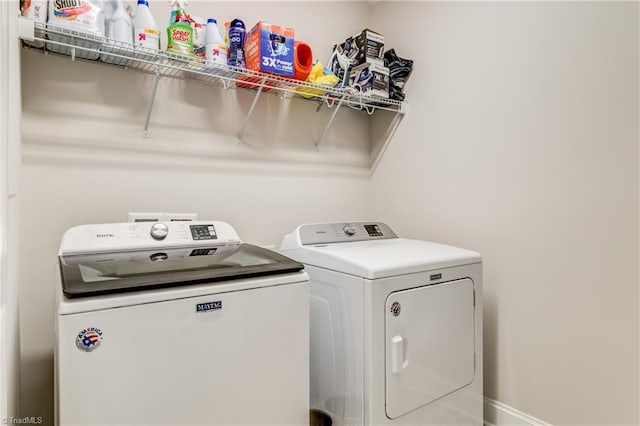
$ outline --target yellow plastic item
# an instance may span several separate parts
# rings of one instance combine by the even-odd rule
[[[332,74],[325,74],[323,64],[318,60],[314,65],[307,79],[308,82],[327,87],[334,87],[339,81],[338,77]],[[324,94],[324,91],[319,89],[303,88],[296,88],[302,97],[309,98],[313,96],[320,96]]]

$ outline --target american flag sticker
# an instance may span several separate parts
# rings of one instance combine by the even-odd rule
[[[99,328],[95,327],[89,327],[79,332],[76,338],[76,346],[82,351],[86,352],[90,352],[94,350],[101,345],[102,337],[103,333]]]

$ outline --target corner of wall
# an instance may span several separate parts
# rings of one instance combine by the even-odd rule
[[[19,355],[18,304],[17,296],[18,290],[18,225],[17,194],[20,158],[20,116],[21,112],[20,83],[20,68],[19,41],[17,35],[17,18],[20,3],[16,0],[0,1],[0,85],[2,96],[0,103],[0,178],[0,362],[0,417],[4,420],[18,415],[19,405]]]

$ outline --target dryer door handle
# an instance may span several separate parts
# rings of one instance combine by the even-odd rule
[[[409,362],[405,357],[405,341],[402,336],[398,335],[391,338],[391,368],[394,375],[400,374],[403,370],[407,368]]]

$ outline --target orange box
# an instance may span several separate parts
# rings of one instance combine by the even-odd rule
[[[294,73],[294,30],[290,28],[274,25],[260,21],[248,32],[245,44],[245,53],[246,67],[251,70],[280,75],[288,77],[293,77]]]

